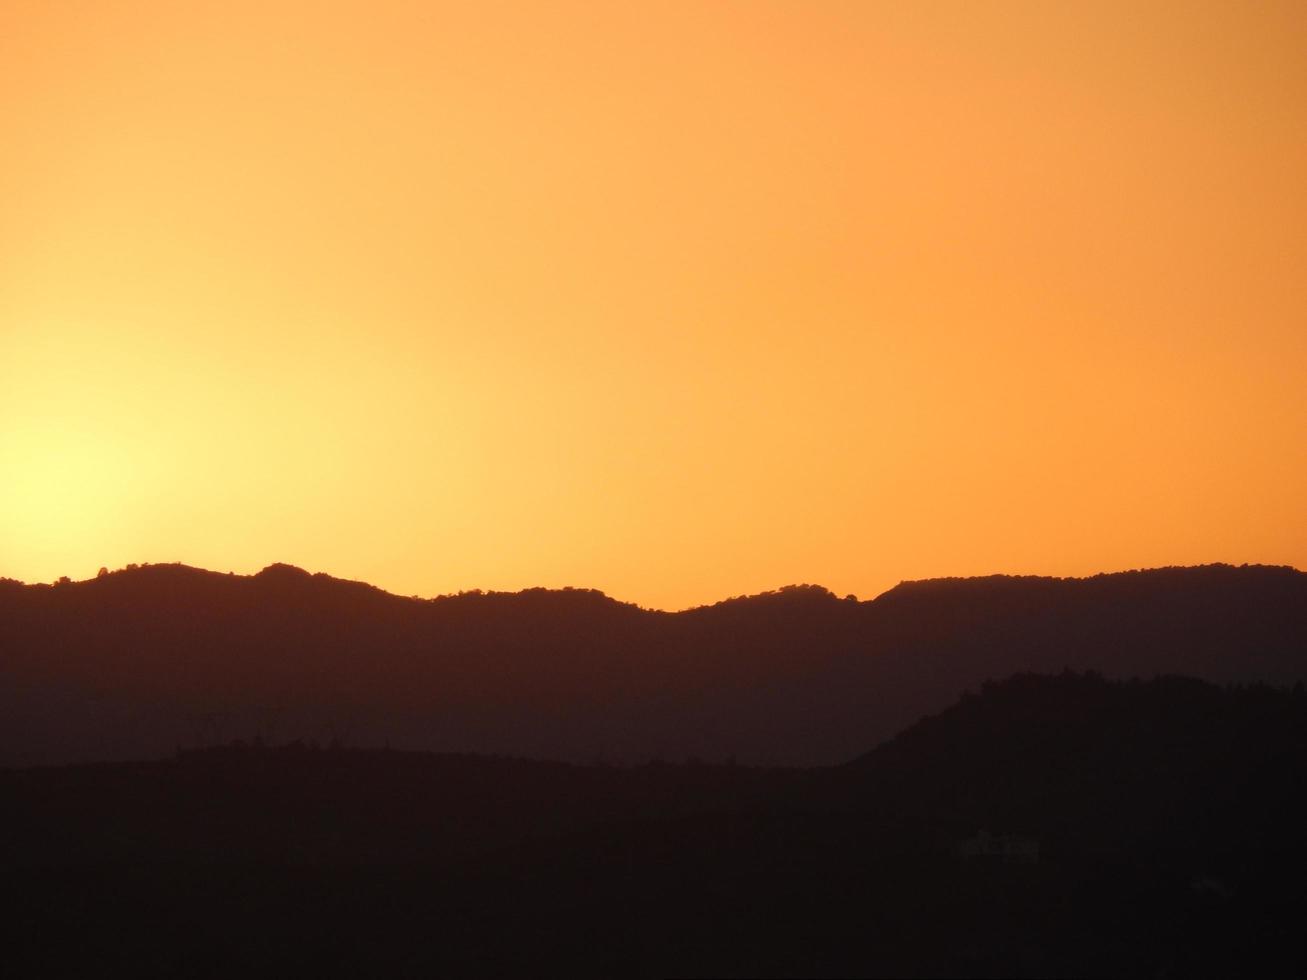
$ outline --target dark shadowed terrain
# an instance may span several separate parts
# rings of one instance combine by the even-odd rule
[[[586,590],[468,593],[429,600],[398,597],[367,586],[276,564],[253,576],[224,575],[178,565],[154,565],[49,586],[0,581],[0,766],[151,758],[241,738],[516,755],[576,762],[726,761],[774,765],[818,765],[844,762],[986,679],[1024,671],[1097,670],[1110,677],[1185,674],[1217,682],[1293,683],[1307,678],[1307,575],[1289,568],[1212,566],[1123,573],[1076,580],[998,577],[906,583],[871,601],[843,600],[818,587],[801,586],[676,613],[645,610]]]
[[[1302,975],[1307,963],[1301,938],[1303,874],[1307,871],[1307,698],[1301,689],[1225,688],[1178,676],[1126,682],[1066,672],[987,684],[844,766],[801,770],[681,764],[619,767],[390,751],[237,745],[183,753],[165,761],[0,771],[0,871],[13,897],[1,965],[12,976],[125,972],[141,975],[409,975],[571,972],[590,975],[1061,976]]]

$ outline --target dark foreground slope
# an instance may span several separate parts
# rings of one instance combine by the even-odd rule
[[[1017,677],[986,688],[848,765],[822,770],[753,770],[745,767],[652,765],[623,769],[387,752],[232,748],[185,755],[169,762],[0,772],[0,803],[9,820],[0,853],[0,872],[18,903],[0,959],[9,976],[131,971],[138,975],[411,975],[570,972],[613,975],[1025,976],[1300,975],[1307,966],[1300,937],[1307,850],[1300,832],[1307,810],[1307,697],[1268,689],[1225,690],[1187,679],[1115,684],[1093,676]],[[1031,863],[959,852],[982,829],[1016,840]]]
[[[1112,677],[1182,673],[1213,680],[1288,683],[1307,678],[1307,576],[1290,568],[1209,566],[1127,573],[1076,580],[999,577],[907,583],[870,602],[841,599],[818,587],[796,587],[677,613],[644,610],[585,590],[460,595],[420,601],[280,565],[245,578],[170,565],[128,569],[85,582],[35,587],[0,581],[0,764],[20,765],[156,757],[176,748],[263,737],[443,751],[521,754],[567,760],[727,759],[780,765],[842,762],[987,678],[1020,671],[1098,670]]]

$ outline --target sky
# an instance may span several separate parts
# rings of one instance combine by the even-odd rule
[[[163,560],[249,573],[277,560],[422,596],[474,588],[593,587],[638,604],[674,609],[803,581],[869,597],[907,578],[998,573],[1069,575],[1211,561],[1307,564],[1307,5],[1297,2],[874,3],[586,2],[83,2],[7,0],[0,7],[0,575],[32,582]]]

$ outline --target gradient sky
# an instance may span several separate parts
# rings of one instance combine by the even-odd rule
[[[651,606],[679,607],[805,580],[867,597],[908,578],[997,572],[1067,574],[1205,561],[1307,563],[1307,3],[717,3],[79,2],[7,0],[0,6],[0,574],[34,582],[150,560],[246,572],[280,560],[414,594],[576,584]]]

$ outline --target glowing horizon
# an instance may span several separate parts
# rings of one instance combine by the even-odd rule
[[[1226,562],[1307,566],[1307,60],[1304,4],[968,4],[758,3],[623,5],[243,2],[4,5],[0,22],[0,575],[30,581],[92,577],[99,567],[171,561],[247,574],[279,561],[409,594],[572,586],[672,610],[803,581],[867,598],[908,579],[997,573],[1078,576],[1119,569]]]

